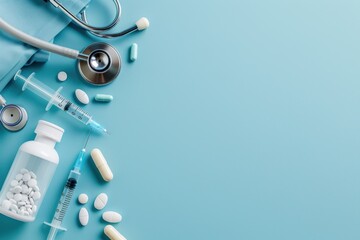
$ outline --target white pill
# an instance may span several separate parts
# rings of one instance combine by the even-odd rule
[[[40,190],[38,186],[35,186],[32,188],[36,191],[40,191]]]
[[[35,205],[32,206],[32,211],[35,213],[37,210],[37,206]]]
[[[27,184],[28,184],[29,187],[35,187],[37,185],[37,181],[34,179],[30,179]]]
[[[11,204],[10,209],[13,210],[18,211],[19,210],[16,204]]]
[[[59,81],[66,81],[67,79],[67,73],[63,71],[62,71],[58,73],[57,77]]]
[[[113,174],[105,158],[102,153],[99,149],[96,148],[91,151],[91,156],[94,162],[102,177],[105,181],[109,181],[113,179]]]
[[[10,182],[10,186],[13,187],[17,186],[19,184],[17,180],[13,180]]]
[[[108,198],[107,194],[103,193],[102,193],[100,194],[96,197],[96,198],[94,202],[94,206],[97,210],[101,210],[102,209],[106,206],[108,199]]]
[[[82,103],[84,104],[88,104],[89,103],[89,99],[88,95],[84,91],[80,89],[76,89],[75,91],[75,95],[78,100]]]
[[[88,201],[88,195],[83,193],[79,195],[78,198],[79,203],[84,204],[86,204]]]
[[[17,205],[21,206],[25,206],[27,204],[23,201],[21,201],[17,203],[19,204]],[[25,210],[25,207],[24,208]]]
[[[126,238],[117,231],[113,226],[109,225],[107,225],[106,227],[105,225],[104,231],[105,235],[111,240],[126,240]]]
[[[25,173],[23,176],[22,180],[25,181],[25,182],[30,180],[31,179],[31,175],[29,173]]]
[[[17,174],[15,178],[17,181],[21,180],[23,177],[23,175],[21,174]]]
[[[35,204],[33,198],[28,199],[30,200],[31,205],[34,205]]]
[[[6,196],[8,199],[13,199],[14,195],[12,192],[8,192],[7,191]]]
[[[113,211],[107,211],[102,214],[102,216],[103,220],[110,223],[117,223],[121,221],[122,220],[122,216],[118,213]]]
[[[22,187],[21,186],[17,186],[13,189],[13,193],[15,193],[16,194],[21,192],[22,191]]]
[[[31,216],[34,212],[29,208],[28,207],[27,211]]]
[[[36,179],[37,177],[35,173],[31,171],[29,173],[31,177],[31,178]]]
[[[30,215],[28,211],[24,211],[24,216],[29,216]]]
[[[17,201],[17,202],[22,200],[22,194],[18,193],[14,195],[14,200]]]
[[[39,191],[37,191],[33,194],[33,198],[36,202],[36,200],[40,199],[41,195]]]
[[[10,207],[12,203],[8,200],[4,200],[2,203],[2,207],[8,210]]]
[[[20,170],[20,173],[23,174],[30,172],[26,169],[24,168]]]
[[[86,208],[82,207],[79,212],[79,220],[82,226],[86,226],[88,224],[89,218],[89,214]]]
[[[22,188],[21,192],[27,194],[29,189],[27,185],[22,185],[21,188]]]
[[[18,203],[13,199],[8,200],[13,204],[14,204]]]

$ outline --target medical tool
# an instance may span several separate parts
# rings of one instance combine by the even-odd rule
[[[146,29],[149,24],[148,20],[144,17],[138,20],[135,25],[127,29],[117,33],[105,33],[115,27],[119,21],[121,16],[121,5],[119,0],[113,0],[115,7],[115,16],[111,23],[107,26],[99,27],[92,26],[88,24],[86,12],[86,8],[80,12],[81,19],[76,16],[72,13],[57,0],[44,0],[45,2],[49,2],[56,8],[58,8],[74,22],[79,26],[96,36],[104,38],[111,38],[120,37],[135,31],[141,30],[145,29],[141,26],[147,25]]]
[[[85,48],[82,52],[47,42],[29,35],[12,26],[6,22],[0,17],[0,29],[6,32],[21,41],[34,47],[65,56],[66,57],[73,58],[78,60],[78,69],[82,77],[88,82],[95,85],[104,85],[113,81],[118,75],[121,69],[121,59],[120,55],[115,48],[108,44],[99,42],[94,43]],[[141,18],[132,29],[143,30],[149,26],[149,21],[145,18]]]
[[[25,109],[17,105],[13,104],[6,104],[6,100],[0,94],[0,105],[2,108],[0,111],[0,121],[5,128],[10,131],[18,131],[24,128],[27,122],[28,118],[28,117],[27,113]]]
[[[48,111],[54,104],[58,108],[65,112],[79,121],[84,124],[89,126],[98,132],[103,133],[108,133],[106,129],[101,125],[94,120],[92,116],[91,116],[86,112],[78,106],[60,94],[62,87],[61,87],[56,91],[53,90],[46,85],[35,78],[35,73],[33,73],[27,78],[21,74],[21,70],[19,70],[14,78],[15,81],[20,80],[24,82],[22,87],[22,91],[28,89],[32,92],[36,94],[48,102],[45,110]]]
[[[57,143],[61,141],[64,131],[61,127],[46,121],[40,120],[35,130],[36,136],[34,140],[23,143],[20,147],[5,180],[0,193],[0,213],[17,220],[25,222],[30,222],[35,220],[37,214],[59,162],[59,156],[54,147]]]
[[[85,153],[87,144],[90,137],[91,132],[89,132],[84,145],[77,157],[73,168],[70,172],[67,180],[58,203],[56,210],[51,223],[45,222],[43,223],[51,227],[48,235],[47,240],[55,239],[58,230],[66,231],[66,228],[61,227],[62,222],[72,198],[76,186],[81,174],[81,169],[85,159],[84,158]]]

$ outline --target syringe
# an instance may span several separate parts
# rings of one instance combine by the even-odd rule
[[[45,222],[43,223],[51,227],[48,235],[47,240],[51,240],[55,239],[58,230],[66,231],[68,229],[61,227],[65,215],[72,198],[76,185],[79,179],[81,174],[81,170],[84,159],[86,148],[90,136],[90,132],[85,143],[76,160],[73,168],[70,172],[66,183],[60,198],[54,215],[51,223]]]
[[[63,111],[67,113],[84,124],[89,126],[93,129],[99,132],[104,133],[108,133],[106,129],[101,125],[95,121],[93,119],[90,115],[78,106],[61,95],[60,92],[62,90],[62,86],[56,91],[55,91],[40,81],[35,78],[35,73],[33,73],[27,78],[21,74],[21,69],[15,74],[14,80],[22,80],[24,83],[22,87],[22,91],[28,89],[42,98],[48,102],[46,108],[46,112],[54,105]]]

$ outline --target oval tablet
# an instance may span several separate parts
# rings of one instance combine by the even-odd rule
[[[75,91],[75,95],[78,100],[82,103],[86,105],[87,104],[89,103],[89,99],[88,95],[84,91],[80,89],[76,89]]]
[[[83,193],[79,195],[78,199],[79,203],[84,204],[86,204],[88,201],[88,195]]]
[[[108,225],[104,228],[104,232],[106,236],[110,238],[110,240],[126,240],[126,238],[117,231],[113,226],[109,225]]]
[[[108,198],[107,194],[103,193],[102,193],[100,194],[96,197],[96,198],[94,202],[94,206],[97,210],[101,210],[102,209],[106,206],[108,199]]]
[[[118,213],[113,211],[107,211],[102,214],[102,216],[103,220],[110,223],[117,223],[121,221],[122,220],[122,216]]]
[[[82,226],[86,226],[88,224],[89,218],[89,214],[86,208],[82,207],[79,212],[79,220]]]
[[[102,177],[105,181],[109,181],[113,179],[113,174],[105,158],[102,153],[99,149],[96,148],[91,151],[91,156],[94,162]]]
[[[94,99],[99,102],[111,102],[113,100],[113,96],[112,95],[104,94],[96,94]]]

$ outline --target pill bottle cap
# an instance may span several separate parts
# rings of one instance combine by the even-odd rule
[[[34,132],[37,134],[37,138],[41,136],[41,137],[45,137],[52,140],[56,142],[60,142],[62,138],[64,131],[64,129],[56,125],[49,122],[43,120],[39,120],[38,124]]]

